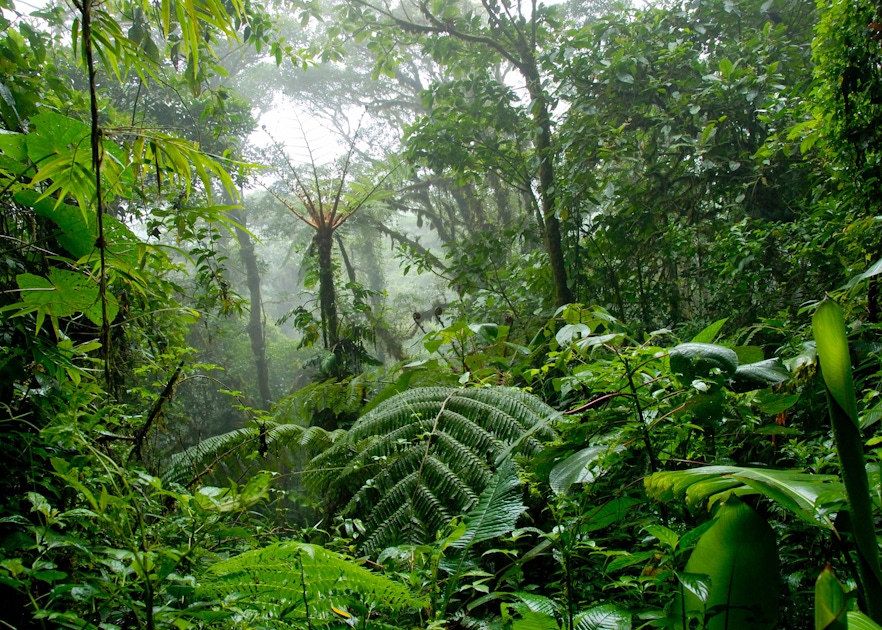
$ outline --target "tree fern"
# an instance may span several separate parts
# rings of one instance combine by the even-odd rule
[[[307,470],[306,481],[326,495],[349,502],[345,510],[362,518],[368,531],[361,549],[371,551],[399,543],[431,541],[453,516],[464,514],[474,507],[493,476],[497,463],[512,451],[531,456],[540,450],[542,440],[552,439],[555,433],[547,426],[555,411],[534,397],[516,389],[502,388],[460,389],[432,387],[406,391],[384,401],[360,418],[345,437],[314,459]]]
[[[319,546],[296,542],[282,542],[242,554],[214,564],[202,579],[197,595],[201,600],[222,599],[229,606],[258,615],[262,625],[281,628],[345,628],[352,620],[345,615],[401,615],[426,607],[426,602],[416,597],[403,585],[370,571],[339,555]],[[368,627],[383,627],[381,621],[372,618]]]
[[[212,473],[223,480],[230,478],[239,480],[261,468],[275,469],[281,462],[288,465],[297,464],[293,461],[299,453],[303,465],[312,456],[330,446],[344,431],[329,432],[319,427],[305,427],[295,424],[266,421],[262,427],[257,424],[208,438],[185,450],[171,455],[162,468],[161,475],[164,482],[189,485]],[[270,463],[254,459],[253,455],[264,448]]]

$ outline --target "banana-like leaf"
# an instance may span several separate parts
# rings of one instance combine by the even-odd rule
[[[815,607],[814,611],[815,625],[815,630],[847,630],[848,624],[846,617],[847,609],[844,589],[836,577],[829,563],[828,563],[817,579],[815,587]]]
[[[871,619],[861,612],[857,611],[850,611],[847,613],[848,625],[849,630],[882,630],[882,626],[878,625]]]
[[[842,311],[834,301],[827,299],[821,303],[813,316],[812,325],[823,377],[827,388],[830,418],[843,480],[846,488],[854,540],[859,553],[858,574],[869,614],[876,622],[882,622],[882,574],[869,483],[865,468],[864,443],[857,410],[849,350]]]
[[[846,500],[844,488],[835,475],[818,475],[793,471],[725,466],[709,466],[681,471],[660,472],[646,477],[645,484],[647,494],[656,500],[669,501],[685,493],[688,506],[694,507],[707,500],[708,507],[730,495],[760,494],[774,501],[807,522],[833,529],[829,515],[843,507]]]
[[[828,299],[821,303],[813,316],[812,323],[814,337],[825,383],[831,395],[852,421],[858,426],[858,415],[849,353],[844,321],[841,309],[836,302]]]
[[[780,572],[775,535],[768,523],[751,508],[735,497],[730,497],[716,515],[714,525],[703,534],[687,562],[686,573],[707,575],[710,579],[710,588],[705,603],[688,590],[684,593],[683,601],[686,614],[704,616],[706,630],[770,630],[775,627],[778,614],[778,593],[780,586]]]

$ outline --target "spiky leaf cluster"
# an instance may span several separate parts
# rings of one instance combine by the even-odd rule
[[[533,455],[540,451],[540,441],[553,438],[554,432],[547,424],[556,412],[533,396],[517,389],[501,388],[460,389],[433,387],[409,390],[384,401],[357,421],[346,437],[312,461],[308,471],[308,481],[327,495],[336,495],[348,500],[346,511],[362,519],[368,532],[361,548],[365,551],[381,549],[392,544],[433,540],[438,532],[454,517],[469,511],[492,478],[497,463],[510,453]]]

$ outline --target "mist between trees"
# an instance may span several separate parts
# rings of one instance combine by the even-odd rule
[[[14,629],[238,628],[627,629],[879,628],[882,623],[882,570],[880,566],[880,359],[882,16],[873,2],[699,0],[645,4],[455,0],[242,2],[238,0],[72,0],[39,6],[0,0],[0,451],[7,468],[0,485],[0,623]]]

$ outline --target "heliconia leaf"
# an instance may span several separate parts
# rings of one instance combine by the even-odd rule
[[[748,628],[752,630],[770,630],[776,626],[778,611],[778,594],[780,586],[780,572],[775,535],[768,523],[751,508],[732,496],[720,509],[713,525],[700,538],[686,565],[686,573],[707,575],[710,579],[710,588],[705,603],[687,588],[683,601],[687,615],[696,613],[706,618],[705,630],[729,630]]]
[[[871,619],[861,612],[857,611],[849,611],[847,614],[848,626],[849,630],[882,630],[882,626],[878,625]]]
[[[836,577],[829,562],[822,571],[816,582],[815,589],[815,607],[814,611],[815,625],[815,630],[847,630],[848,626],[846,615],[847,610],[846,605],[845,593],[841,584]]]
[[[846,331],[842,311],[838,304],[828,298],[820,304],[813,316],[812,323],[813,333],[825,383],[830,394],[852,421],[858,426],[858,415]]]
[[[726,466],[709,466],[680,471],[669,471],[656,473],[647,477],[644,483],[648,495],[656,500],[669,501],[684,493],[688,505],[695,506],[707,501],[710,506],[729,495],[763,494],[807,522],[833,528],[828,514],[841,508],[846,501],[844,488],[836,476],[811,474],[794,471]]]

